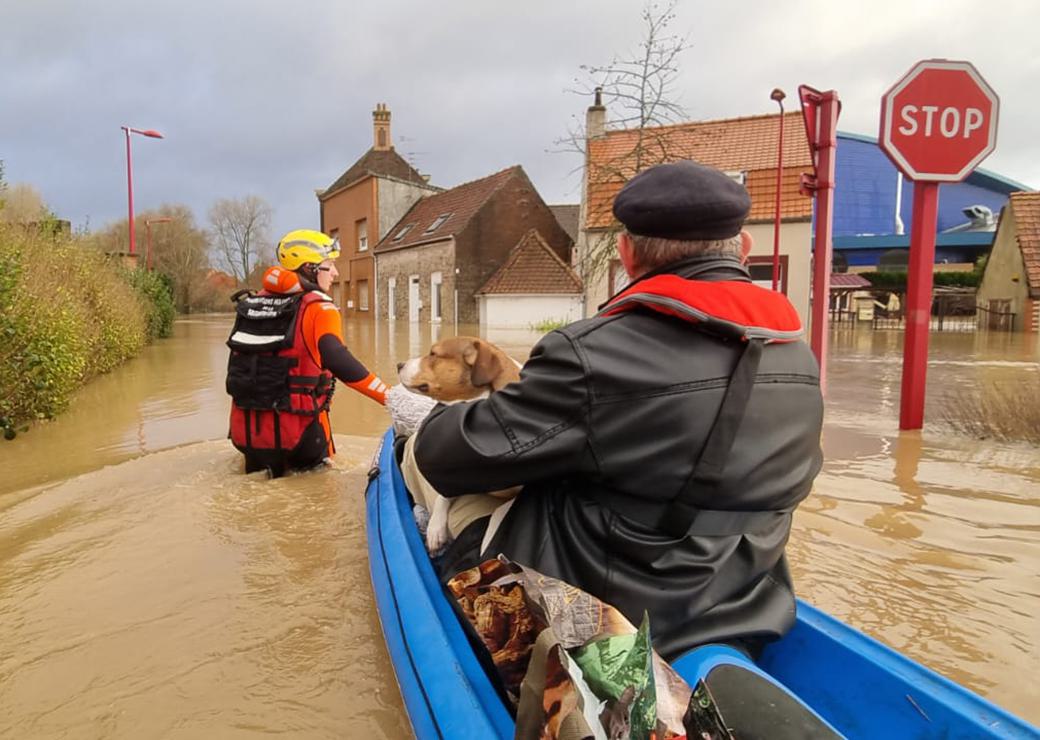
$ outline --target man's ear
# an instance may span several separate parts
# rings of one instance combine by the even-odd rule
[[[638,261],[636,257],[634,245],[630,236],[626,231],[622,231],[618,234],[617,241],[617,250],[623,267],[630,278],[638,277],[641,271],[638,265]]]
[[[500,359],[487,343],[480,340],[474,340],[470,346],[463,352],[463,358],[466,363],[471,366],[471,381],[474,386],[479,387],[492,385],[493,389],[498,390],[493,384],[496,379],[500,377],[503,370]]]
[[[742,230],[739,235],[741,240],[741,259],[740,257],[741,264],[746,264],[749,255],[753,247],[753,239],[749,232],[745,230]]]

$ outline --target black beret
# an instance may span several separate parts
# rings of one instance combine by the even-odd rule
[[[614,200],[613,215],[633,234],[679,240],[712,240],[729,238],[738,234],[750,209],[750,198],[744,186],[718,170],[690,161],[682,161],[652,167],[640,172],[625,184]]]

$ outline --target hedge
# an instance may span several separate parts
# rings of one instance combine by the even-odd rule
[[[92,377],[108,371],[139,352],[147,341],[170,334],[174,317],[172,295],[162,277],[143,271],[126,271],[100,253],[83,247],[75,237],[51,230],[0,224],[0,426],[6,439],[14,438],[17,429],[26,430],[30,422],[51,418],[66,408],[74,391]]]
[[[903,271],[879,271],[860,273],[860,276],[868,280],[874,288],[896,292],[905,292],[907,272]],[[933,272],[933,282],[934,286],[976,288],[980,285],[982,276],[981,270],[970,272]]]

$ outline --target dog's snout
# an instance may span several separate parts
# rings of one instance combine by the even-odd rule
[[[404,366],[404,362],[397,362],[396,367],[399,374],[400,372]]]

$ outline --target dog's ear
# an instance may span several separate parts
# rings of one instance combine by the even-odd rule
[[[499,357],[486,342],[476,339],[463,352],[463,359],[471,368],[471,383],[477,387],[492,385],[493,390],[499,390],[493,384],[501,376],[503,368]]]

